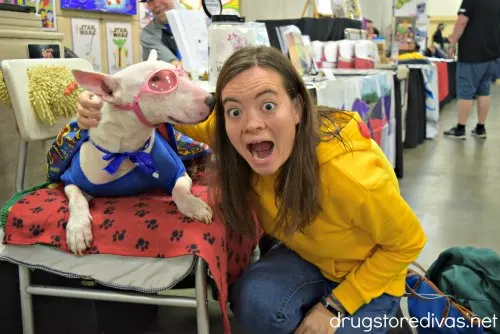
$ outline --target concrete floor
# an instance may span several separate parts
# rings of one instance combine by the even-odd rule
[[[404,178],[400,180],[402,194],[417,214],[428,236],[428,243],[418,261],[427,267],[436,259],[439,252],[453,246],[466,246],[487,247],[500,252],[500,244],[497,239],[500,234],[500,224],[495,223],[500,215],[500,207],[498,197],[500,193],[500,171],[498,157],[492,152],[499,152],[500,140],[500,86],[493,86],[491,110],[487,123],[488,139],[484,140],[469,137],[464,142],[442,137],[427,141],[418,147],[404,152]],[[196,317],[193,309],[161,308],[159,324],[148,333],[175,333],[196,334]],[[456,123],[456,100],[445,106],[441,113],[441,132]],[[224,333],[217,302],[210,300],[211,333]],[[238,325],[235,319],[231,319],[233,334],[245,333]],[[477,121],[475,108],[468,124],[468,134]],[[175,293],[193,295],[193,290],[180,290]]]

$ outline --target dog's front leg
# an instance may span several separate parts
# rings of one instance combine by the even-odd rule
[[[90,200],[90,196],[81,191],[76,185],[67,185],[65,188],[65,192],[68,198],[69,204],[69,210],[70,216],[66,228],[66,236],[68,247],[74,254],[82,255],[85,250],[90,247],[92,240],[92,235],[91,224],[92,218],[90,214],[88,202]]]
[[[172,191],[172,197],[177,206],[179,211],[188,217],[196,219],[201,221],[207,224],[211,223],[213,214],[211,209],[209,205],[202,200],[194,196],[191,192],[192,181],[190,177],[186,173],[178,179]]]

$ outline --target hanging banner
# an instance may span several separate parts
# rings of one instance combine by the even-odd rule
[[[187,9],[192,10],[202,10],[202,1],[200,0],[180,0],[181,5]],[[222,0],[221,2],[223,6],[223,9],[229,10],[233,10],[237,12],[241,11],[240,10],[240,1],[238,0]]]
[[[417,0],[416,26],[416,41],[420,46],[420,50],[422,53],[426,51],[428,40],[427,42],[428,29],[429,21],[427,13],[427,0]]]
[[[131,23],[119,22],[106,22],[106,30],[108,62],[108,73],[113,74],[128,66],[133,64],[132,28]]]
[[[100,29],[99,20],[95,19],[89,19],[71,18],[73,45],[73,50],[79,57],[88,61],[92,64],[94,70],[97,71],[102,72],[102,63],[100,45],[101,47],[100,36]]]
[[[414,17],[416,16],[417,8],[417,0],[395,0],[394,12],[394,16],[397,17],[406,17],[410,16]]]

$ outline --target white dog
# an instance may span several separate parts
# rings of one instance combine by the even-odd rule
[[[128,67],[112,76],[99,73],[74,70],[73,75],[81,87],[92,92],[103,100],[102,118],[98,126],[89,130],[87,139],[72,158],[70,165],[61,176],[69,202],[70,217],[66,227],[67,247],[74,253],[80,255],[90,246],[92,241],[91,216],[89,210],[88,200],[93,197],[106,196],[132,196],[160,187],[170,193],[180,212],[191,218],[210,223],[212,219],[212,211],[206,203],[191,193],[191,181],[179,157],[166,140],[157,133],[154,126],[163,123],[174,123],[193,124],[206,120],[214,105],[214,98],[209,93],[192,83],[182,70],[168,63],[157,60],[157,53],[153,50],[148,60]]]

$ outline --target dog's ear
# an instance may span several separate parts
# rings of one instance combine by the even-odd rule
[[[157,61],[158,57],[157,51],[154,49],[152,49],[149,54],[148,59],[148,61]]]
[[[101,73],[88,71],[76,70],[72,70],[72,73],[79,85],[83,88],[101,97],[104,101],[111,102],[116,98],[115,94],[120,87],[119,80],[109,75]]]

